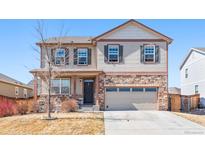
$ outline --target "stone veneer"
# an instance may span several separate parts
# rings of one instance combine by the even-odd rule
[[[158,110],[167,110],[168,108],[168,97],[167,80],[167,76],[165,75],[111,75],[101,74],[99,77],[99,101],[100,109],[103,110],[105,109],[105,87],[114,86],[118,87],[123,86],[127,86],[146,87],[158,87],[157,101],[158,105]]]

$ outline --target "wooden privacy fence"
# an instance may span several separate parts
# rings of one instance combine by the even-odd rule
[[[200,101],[200,96],[199,94],[186,96],[187,95],[173,94],[169,94],[168,109],[169,111],[178,112],[189,112],[197,108],[198,108]]]
[[[15,102],[15,99],[13,98],[8,97],[4,96],[1,96],[0,94],[0,103],[3,102]]]

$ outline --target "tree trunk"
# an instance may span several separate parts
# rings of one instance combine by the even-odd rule
[[[51,100],[51,68],[49,63],[49,77],[48,90],[48,118],[51,118],[50,108]]]

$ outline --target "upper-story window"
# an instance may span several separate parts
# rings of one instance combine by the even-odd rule
[[[24,98],[27,98],[28,96],[27,89],[24,89],[23,94],[24,92]]]
[[[198,94],[199,92],[199,86],[197,85],[195,85],[195,94]]]
[[[108,45],[108,62],[115,63],[119,63],[119,45]]]
[[[15,95],[18,96],[19,94],[19,87],[15,87]]]
[[[146,63],[147,61],[147,63],[151,62],[155,62],[155,45],[145,45],[144,48],[144,62]]]
[[[87,65],[88,63],[88,48],[79,48],[77,52],[78,56],[77,61],[79,66],[80,65]]]
[[[188,78],[188,69],[185,69],[185,78]]]
[[[57,49],[55,53],[55,64],[57,65],[61,65],[65,64],[65,49]]]

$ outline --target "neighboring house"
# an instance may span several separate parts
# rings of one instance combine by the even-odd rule
[[[33,96],[33,88],[29,86],[27,86],[27,85],[12,78],[0,73],[0,95],[3,96],[9,97],[12,98],[28,98]]]
[[[202,106],[205,106],[205,48],[191,48],[188,54],[180,67],[181,89],[181,94],[183,95],[187,95],[200,94],[201,99],[200,101]]]
[[[37,96],[40,96],[41,90],[41,80],[39,78],[37,81]],[[34,86],[34,80],[30,80],[32,81],[29,81],[27,85],[28,85],[28,86],[33,88]]]
[[[48,93],[44,76],[48,72],[46,60],[46,48],[49,49],[50,55],[53,55],[52,62],[55,67],[53,71],[59,74],[57,77],[51,81],[53,95],[70,95],[76,98],[80,98],[83,100],[83,104],[89,104],[99,106],[101,110],[167,110],[168,106],[168,46],[172,41],[172,39],[138,22],[134,20],[129,20],[123,24],[95,37],[57,37],[47,39],[46,43],[40,42],[36,44],[41,48],[41,68],[32,70],[31,72],[34,76],[34,78],[40,77],[42,81],[41,95],[47,95]],[[61,48],[56,47],[61,43]]]
[[[180,96],[181,92],[181,89],[176,87],[171,87],[169,88],[168,89],[168,93],[171,94],[179,94]]]

